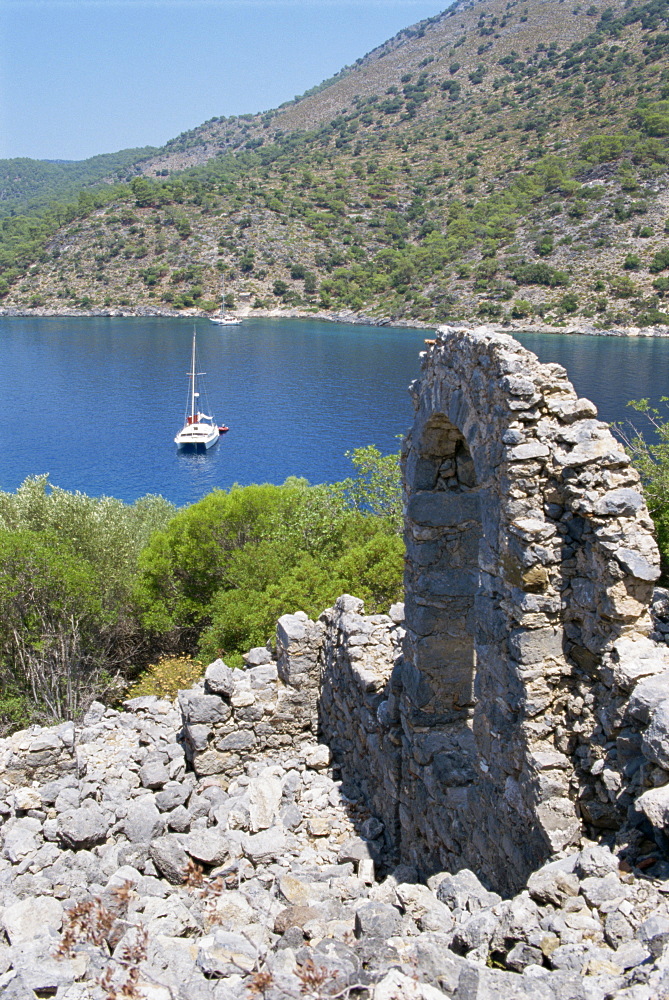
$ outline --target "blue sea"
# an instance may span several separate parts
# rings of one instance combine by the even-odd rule
[[[207,454],[178,453],[173,440],[185,417],[193,321],[179,318],[0,318],[0,490],[14,490],[28,475],[48,473],[52,484],[93,495],[111,495],[130,501],[148,493],[158,493],[180,506],[195,501],[213,489],[254,482],[280,483],[293,474],[314,483],[342,479],[353,471],[345,452],[371,442],[387,453],[399,447],[397,437],[411,425],[412,410],[406,386],[419,375],[419,354],[430,331],[337,324],[305,319],[248,319],[239,327],[220,328],[203,319],[195,322],[209,413],[231,429]],[[524,334],[517,337],[543,360],[563,363],[579,393],[593,399],[605,420],[622,420],[630,415],[624,404],[631,398],[669,396],[669,341],[538,334]]]

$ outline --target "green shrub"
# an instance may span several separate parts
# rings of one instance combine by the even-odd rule
[[[669,247],[666,247],[655,254],[649,266],[649,271],[652,273],[658,273],[669,268]]]
[[[564,312],[570,314],[576,313],[578,310],[578,306],[579,298],[577,294],[572,292],[562,296],[559,300],[558,305],[559,309]]]
[[[509,273],[517,285],[540,285],[549,287],[564,286],[569,285],[569,277],[565,272],[555,269],[544,263],[522,263],[514,266]]]
[[[632,420],[623,425],[617,425],[616,430],[624,443],[640,476],[645,499],[654,522],[662,561],[663,581],[666,585],[669,568],[669,422],[665,414],[669,397],[660,397],[663,409],[651,406],[648,399],[632,401],[627,405],[643,415],[649,426],[651,434],[643,434]]]
[[[391,594],[399,594],[402,558],[398,532],[401,513],[398,456],[382,456],[373,446],[351,453],[357,475],[336,484],[312,487],[300,480],[288,480],[283,486],[257,485],[215,492],[192,506],[179,511],[163,531],[156,532],[141,557],[141,576],[137,589],[145,627],[156,634],[170,635],[176,648],[193,648],[201,634],[203,655],[238,653],[269,638],[268,630],[279,615],[299,608],[290,601],[304,600],[303,610],[316,613],[345,589],[352,589],[377,607]],[[358,557],[367,569],[357,577],[344,557],[360,546],[365,549]],[[393,574],[388,578],[388,559],[393,560]]]
[[[635,121],[648,135],[661,137],[669,135],[669,101],[666,100],[652,103],[642,108],[638,109],[635,113]]]
[[[511,310],[511,316],[516,319],[523,319],[532,315],[533,311],[532,305],[529,301],[521,299],[517,299],[512,303]]]

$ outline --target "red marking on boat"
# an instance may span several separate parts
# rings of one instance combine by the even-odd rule
[[[226,433],[229,429],[227,426],[223,425],[224,426],[219,426],[218,431],[219,429],[219,435]]]

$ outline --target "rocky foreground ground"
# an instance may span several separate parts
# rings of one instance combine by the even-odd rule
[[[136,998],[151,1000],[223,1000],[358,997],[371,1000],[475,1000],[527,998],[534,1000],[654,1000],[669,996],[669,867],[655,855],[636,868],[601,846],[583,843],[581,851],[559,858],[532,875],[525,890],[511,900],[488,891],[471,871],[435,874],[422,884],[416,871],[382,857],[382,823],[344,795],[327,747],[308,740],[298,749],[267,750],[228,785],[219,775],[197,779],[188,769],[180,738],[181,718],[177,705],[155,698],[139,698],[120,713],[95,703],[79,728],[31,729],[0,742],[0,803],[2,855],[0,862],[0,994],[2,1000]],[[266,683],[267,666],[247,670],[251,682]]]

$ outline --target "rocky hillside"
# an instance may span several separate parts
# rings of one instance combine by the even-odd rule
[[[212,120],[170,142],[160,153],[128,169],[129,185],[112,188],[95,204],[80,205],[65,226],[54,216],[41,225],[5,227],[0,245],[5,309],[134,311],[211,310],[217,305],[221,274],[233,307],[341,311],[409,321],[537,319],[562,324],[667,326],[669,259],[669,2],[575,4],[542,0],[487,0],[460,5],[404,31],[304,97],[267,114]]]

